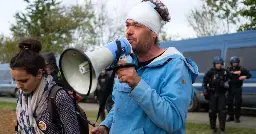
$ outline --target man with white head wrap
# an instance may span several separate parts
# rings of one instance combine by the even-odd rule
[[[117,71],[117,76],[113,90],[113,97],[114,105],[107,117],[100,125],[92,131],[92,134],[144,134],[171,134],[169,133],[181,134],[185,134],[185,126],[187,111],[188,107],[193,96],[193,89],[192,84],[197,76],[198,72],[197,65],[191,60],[187,59],[176,49],[172,47],[165,49],[159,47],[158,39],[158,35],[164,23],[165,22],[170,20],[168,10],[162,2],[158,0],[144,0],[139,4],[131,9],[126,20],[126,37],[132,46],[134,52],[135,53],[128,57],[127,62],[135,63],[136,67],[122,68]],[[126,61],[120,60],[118,64],[124,64]]]

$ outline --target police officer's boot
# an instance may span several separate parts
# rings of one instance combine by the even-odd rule
[[[210,109],[209,112],[210,124],[210,128],[211,126],[212,132],[210,133],[215,134],[217,132],[216,125],[216,120],[217,116],[215,110]]]
[[[236,104],[235,111],[235,121],[236,123],[240,123],[240,122],[241,108],[239,103],[237,102],[239,104]]]
[[[226,110],[221,110],[218,115],[219,117],[219,123],[220,131],[223,132],[225,131],[226,115]]]
[[[240,123],[240,121],[239,117],[236,117],[235,120],[236,123]]]
[[[217,128],[211,130],[211,134],[215,134],[217,132]]]
[[[234,116],[233,115],[229,115],[227,119],[227,122],[234,121]]]

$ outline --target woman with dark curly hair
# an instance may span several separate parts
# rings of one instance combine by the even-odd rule
[[[58,90],[56,94],[54,102],[56,107],[57,113],[55,121],[51,115],[48,108],[49,96],[52,89],[56,84],[55,82],[47,79],[45,73],[45,62],[43,57],[39,53],[42,47],[40,42],[38,40],[30,39],[24,39],[19,44],[20,51],[11,59],[10,66],[11,70],[10,71],[11,75],[16,82],[16,85],[19,90],[16,112],[17,118],[17,125],[16,129],[18,134],[60,134],[64,133],[73,134],[80,134],[79,129],[78,122],[73,101],[69,95],[62,89]]]

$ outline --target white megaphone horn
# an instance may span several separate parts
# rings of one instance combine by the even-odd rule
[[[101,72],[114,63],[117,59],[119,55],[128,55],[132,53],[132,48],[130,44],[127,39],[119,39],[121,40],[114,41],[108,44],[101,48],[91,52],[83,52],[77,49],[73,48],[66,49],[61,55],[60,57],[59,64],[61,73],[66,82],[77,92],[81,94],[85,94],[89,95],[89,93],[93,93],[96,89],[98,81],[98,77]],[[118,50],[118,43],[120,47]],[[121,52],[120,50],[121,47]]]

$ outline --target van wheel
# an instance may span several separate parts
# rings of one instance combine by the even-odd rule
[[[193,99],[190,104],[188,110],[190,112],[194,112],[198,111],[199,107],[199,105],[196,95],[194,95]]]

